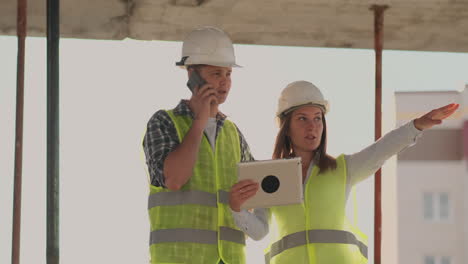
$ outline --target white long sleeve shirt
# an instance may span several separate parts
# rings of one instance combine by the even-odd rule
[[[346,198],[347,200],[351,188],[356,184],[366,179],[372,175],[392,156],[415,144],[418,138],[422,135],[422,131],[418,130],[412,121],[388,133],[377,141],[359,152],[349,155],[345,155],[347,169]],[[252,214],[245,210],[238,212],[232,211],[236,225],[250,237],[255,240],[259,240],[266,236],[268,232],[268,208],[255,209]],[[308,169],[307,177],[304,181],[307,182],[314,164],[311,163]]]

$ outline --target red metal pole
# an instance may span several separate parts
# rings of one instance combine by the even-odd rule
[[[22,169],[23,136],[23,126],[24,94],[25,43],[27,19],[27,0],[18,0],[17,11],[17,26],[18,44],[17,67],[17,74],[16,119],[15,157],[14,176],[14,189],[13,212],[12,246],[12,264],[20,264],[20,244],[21,210]]]
[[[375,140],[377,140],[382,136],[382,124],[381,120],[382,114],[382,62],[383,36],[383,12],[389,7],[386,5],[373,5],[369,8],[374,11],[374,45],[376,57],[375,66]],[[374,214],[374,264],[381,264],[381,247],[382,221],[381,216],[382,212],[381,201],[381,168],[375,173],[375,176]]]

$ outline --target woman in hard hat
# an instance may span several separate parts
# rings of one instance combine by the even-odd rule
[[[277,115],[280,129],[277,136],[273,155],[274,159],[301,157],[304,188],[304,203],[296,205],[271,207],[267,209],[257,209],[252,213],[240,210],[241,205],[258,191],[258,184],[248,180],[242,181],[232,186],[230,194],[230,204],[236,224],[247,234],[257,240],[265,236],[268,231],[268,219],[274,216],[277,233],[273,238],[265,256],[266,263],[303,263],[318,264],[351,263],[367,263],[367,248],[365,236],[347,221],[345,215],[345,206],[351,188],[357,183],[372,175],[388,158],[414,143],[422,131],[440,123],[456,111],[458,104],[451,104],[434,110],[392,131],[376,142],[358,153],[350,155],[341,155],[335,158],[326,153],[327,133],[325,117],[329,109],[329,105],[318,88],[308,81],[298,81],[290,84],[283,90],[279,99]]]

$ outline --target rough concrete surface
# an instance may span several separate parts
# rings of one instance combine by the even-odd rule
[[[61,0],[61,36],[71,38],[116,39],[131,38],[145,40],[183,40],[184,35],[195,27],[201,25],[214,25],[222,28],[230,34],[235,43],[298,46],[364,48],[373,48],[373,12],[368,8],[373,4],[389,5],[389,9],[384,13],[384,33],[385,49],[464,52],[468,52],[468,0],[426,0],[362,1],[340,0],[160,0],[83,0],[79,1]],[[46,28],[46,13],[44,1],[28,1],[28,34],[32,36],[45,36]],[[0,0],[0,35],[16,35],[16,0]]]

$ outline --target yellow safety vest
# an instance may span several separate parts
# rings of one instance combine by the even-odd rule
[[[318,166],[314,166],[305,188],[305,198],[303,204],[272,207],[270,210],[277,224],[277,236],[267,250],[265,257],[266,263],[277,264],[295,263],[324,264],[356,264],[367,263],[367,237],[354,226],[350,224],[345,215],[346,197],[346,162],[343,155],[337,157],[337,168],[320,174]]]
[[[226,264],[245,264],[244,250],[245,242],[245,236],[235,225],[228,203],[229,197],[228,193],[232,185],[237,182],[237,164],[241,158],[239,135],[234,124],[226,119],[218,134],[214,152],[206,137],[202,139],[196,163],[191,178],[179,191],[172,191],[168,189],[150,185],[149,202],[148,206],[151,230],[150,239],[150,249],[151,263],[166,263],[217,264],[221,258]],[[180,143],[189,130],[192,124],[192,120],[189,116],[175,115],[171,109],[168,113],[174,123]],[[179,166],[185,166],[182,162]]]

